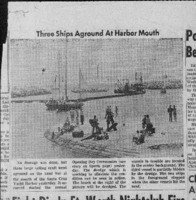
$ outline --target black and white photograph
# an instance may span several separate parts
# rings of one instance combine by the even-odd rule
[[[142,38],[86,39],[10,39],[10,61],[11,111],[12,159],[27,158],[112,158],[183,157],[183,81],[183,38],[165,38],[149,39]]]

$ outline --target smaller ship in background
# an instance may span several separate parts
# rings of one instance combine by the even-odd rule
[[[116,84],[115,83],[116,87],[116,90],[115,88],[114,93],[118,93],[128,95],[133,95],[142,94],[146,93],[146,91],[144,87],[143,80],[141,73],[140,73],[139,77],[137,72],[136,71],[135,76],[135,82],[131,84],[130,84],[128,79],[118,80]]]

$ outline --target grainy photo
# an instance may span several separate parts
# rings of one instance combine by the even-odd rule
[[[96,158],[171,157],[183,157],[183,44],[182,38],[160,39],[128,39],[119,38],[117,39],[53,39],[10,40],[11,116],[12,152],[12,158]]]

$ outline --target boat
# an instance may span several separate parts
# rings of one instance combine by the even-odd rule
[[[163,78],[163,87],[161,89],[160,93],[162,94],[166,94],[166,82],[165,84],[167,77],[167,75],[164,75]]]
[[[116,84],[116,90],[115,88],[114,93],[128,95],[133,95],[142,94],[146,93],[146,91],[144,87],[142,76],[141,75],[139,79],[138,80],[137,74],[136,72],[135,81],[135,82],[131,84],[130,84],[128,79],[118,80]]]
[[[162,88],[160,92],[162,93],[160,94],[166,94],[166,88]]]
[[[52,98],[48,100],[45,102],[45,104],[48,110],[56,110],[58,107],[58,100],[56,100]]]
[[[60,102],[57,107],[58,111],[68,111],[72,109],[81,109],[83,105],[83,103],[79,101],[71,101],[64,100],[60,101]]]
[[[90,88],[85,81],[85,78],[84,78],[82,73],[80,68],[79,73],[79,88],[72,89],[71,91],[74,93],[93,93],[108,92],[109,89],[104,87],[102,87],[98,82],[98,86],[94,86]],[[97,66],[97,78],[96,78],[98,81],[99,77],[99,66]]]
[[[61,79],[59,67],[60,67],[60,63],[61,59],[60,54],[58,54],[58,85],[59,95],[59,99],[53,99],[53,98],[47,101],[45,104],[48,110],[66,111],[68,111],[74,109],[81,109],[83,105],[83,103],[79,100],[72,101],[68,99],[67,90],[67,66],[66,64],[65,71],[65,85],[64,83],[65,91],[65,98],[61,97]],[[55,83],[56,85],[57,76],[55,76]],[[66,60],[67,62],[67,59]]]
[[[48,100],[45,104],[46,105],[48,110],[66,111],[68,111],[72,109],[81,109],[83,105],[83,103],[79,101],[72,101],[61,99],[63,100],[57,100],[52,99]]]

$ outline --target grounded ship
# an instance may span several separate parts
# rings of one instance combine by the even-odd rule
[[[64,111],[68,111],[72,109],[81,109],[83,105],[83,103],[78,101],[61,100],[58,100],[50,99],[50,100],[46,102],[46,107],[47,105],[48,110],[53,110]]]
[[[58,85],[59,95],[59,99],[52,99],[48,100],[45,104],[48,110],[66,111],[68,111],[72,109],[81,109],[83,105],[83,103],[78,100],[74,101],[72,101],[68,100],[67,91],[67,65],[65,68],[65,85],[64,83],[65,89],[65,98],[60,98],[61,96],[61,89],[60,91],[61,85],[61,79],[59,67],[60,63],[59,62],[61,62],[61,58],[59,54],[58,55],[58,75],[59,76],[55,76],[55,84],[56,86],[57,78],[58,77]]]
[[[116,84],[116,90],[115,88],[114,93],[118,93],[127,95],[131,95],[144,94],[146,92],[144,86],[142,77],[141,74],[138,80],[138,76],[136,72],[135,77],[135,83],[130,84],[128,79],[127,81],[127,79],[122,81],[118,80],[118,82]]]

